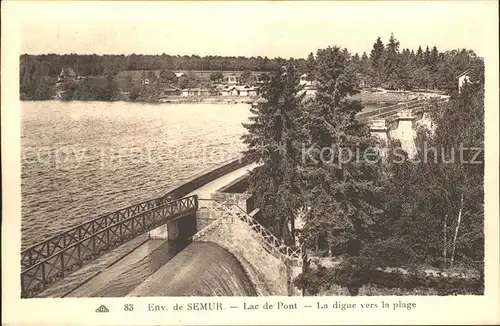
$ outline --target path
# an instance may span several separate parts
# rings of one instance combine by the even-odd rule
[[[195,190],[186,196],[197,195],[201,199],[210,199],[212,194],[213,193],[224,186],[241,177],[246,174],[253,169],[259,164],[255,163],[252,163],[236,170],[217,179]]]

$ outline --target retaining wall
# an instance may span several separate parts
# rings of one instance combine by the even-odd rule
[[[259,296],[285,296],[289,295],[289,274],[288,267],[279,259],[268,253],[262,246],[259,239],[256,239],[259,235],[249,228],[245,223],[236,217],[227,219],[216,227],[210,231],[205,233],[198,241],[207,242],[212,242],[225,249],[236,257],[243,267],[247,275],[254,285]]]

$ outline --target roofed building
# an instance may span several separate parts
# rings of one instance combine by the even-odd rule
[[[461,89],[465,83],[469,83],[470,81],[470,75],[471,69],[468,69],[463,72],[459,74],[456,78],[458,79],[458,91],[460,94]]]
[[[75,82],[77,78],[77,76],[75,72],[72,68],[62,68],[60,73],[58,76],[57,83],[66,82]]]

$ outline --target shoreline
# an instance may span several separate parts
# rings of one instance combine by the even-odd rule
[[[251,104],[255,102],[258,98],[254,97],[244,97],[216,96],[196,97],[168,97],[156,99],[146,99],[138,100],[122,99],[104,100],[90,99],[68,100],[64,100],[57,98],[46,100],[20,99],[21,102],[37,102],[46,101],[69,102],[123,102],[136,103],[159,104],[186,104],[190,103],[209,104]]]

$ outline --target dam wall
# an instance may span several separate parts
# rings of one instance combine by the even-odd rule
[[[165,195],[161,198],[166,198],[170,197],[175,198],[181,198],[195,190],[221,177],[253,162],[252,158],[248,156],[241,156],[223,162],[216,166],[205,170],[195,175],[188,180],[181,183],[169,189]],[[179,232],[180,227],[179,226],[180,221],[173,221],[160,226],[149,232],[150,239],[165,239],[176,240],[180,233],[182,233],[188,237],[193,235],[196,231],[201,229],[213,221],[213,219],[210,214],[202,209],[202,211],[196,213],[196,217],[189,219],[194,221],[198,220],[199,225],[194,225],[194,232],[190,222],[189,232]]]
[[[290,271],[286,264],[278,258],[271,254],[266,250],[260,235],[253,230],[244,222],[237,217],[226,217],[219,220],[218,225],[210,230],[199,235],[196,240],[198,242],[209,242],[214,243],[223,248],[235,256],[241,264],[249,278],[254,285],[257,293],[260,296],[278,295],[285,296],[289,295],[289,283]]]
[[[213,243],[193,242],[134,289],[128,293],[127,297],[162,296],[257,296],[255,288],[241,264],[236,257],[225,249]]]

